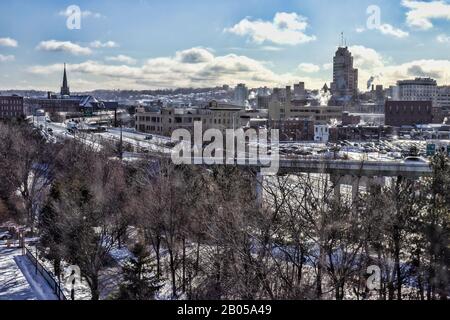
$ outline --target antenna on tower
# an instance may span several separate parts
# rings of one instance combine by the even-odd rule
[[[341,32],[341,42],[340,46],[343,47],[344,45],[344,32]]]

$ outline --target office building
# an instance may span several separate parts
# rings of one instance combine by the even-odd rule
[[[239,84],[235,87],[234,94],[234,103],[239,106],[245,106],[246,102],[248,98],[248,93],[249,95],[248,89],[245,84]]]
[[[337,100],[349,100],[352,98],[357,96],[358,92],[358,69],[355,69],[353,65],[353,58],[351,53],[347,47],[339,47],[334,57],[333,62],[333,81],[331,85],[331,90],[333,97]]]
[[[403,101],[432,101],[436,106],[438,89],[436,80],[429,78],[416,78],[413,80],[402,80],[397,82],[397,87],[394,94],[394,100]]]

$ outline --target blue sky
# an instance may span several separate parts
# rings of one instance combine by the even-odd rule
[[[1,0],[0,5],[2,16],[0,23],[0,89],[21,88],[33,88],[56,91],[61,81],[61,67],[64,62],[68,63],[71,90],[108,89],[144,89],[187,86],[201,87],[244,82],[253,87],[285,85],[304,80],[308,88],[316,88],[331,81],[330,63],[343,31],[360,72],[360,88],[364,86],[369,77],[374,75],[378,84],[390,85],[400,78],[429,75],[435,77],[441,85],[450,81],[450,1],[400,0],[221,0],[88,0],[57,1],[43,0]],[[77,5],[82,11],[81,30],[69,30],[66,25],[67,16],[65,12],[70,5]],[[368,7],[374,5],[380,10],[380,23],[368,28],[367,21],[371,16],[367,12]]]

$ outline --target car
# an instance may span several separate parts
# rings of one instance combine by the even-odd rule
[[[145,138],[145,140],[152,140],[153,138],[153,136],[151,135],[147,135]]]
[[[178,143],[174,142],[170,141],[172,142],[168,142],[164,145],[168,148],[174,148],[177,144]]]
[[[8,240],[12,238],[12,235],[8,232],[10,231],[5,231],[7,232],[0,232],[0,240]]]
[[[408,156],[402,161],[405,163],[427,163],[429,162],[425,159],[421,157],[417,156]]]

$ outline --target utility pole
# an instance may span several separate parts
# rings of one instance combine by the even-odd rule
[[[36,250],[36,258],[35,256],[36,262],[36,276],[38,273],[38,251],[37,244],[35,248]]]
[[[120,134],[119,151],[119,157],[122,161],[123,157],[123,130],[122,121],[120,118]]]

